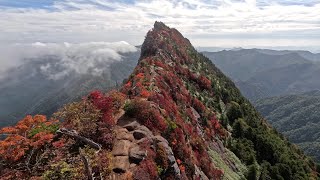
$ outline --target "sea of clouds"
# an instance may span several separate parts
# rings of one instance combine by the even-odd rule
[[[5,77],[9,75],[12,68],[16,68],[31,61],[42,61],[46,60],[46,62],[40,66],[40,71],[50,79],[57,80],[62,78],[71,73],[84,74],[100,75],[107,66],[114,62],[123,60],[121,54],[125,53],[136,52],[138,49],[134,46],[124,41],[118,42],[100,42],[74,43],[44,43],[38,42],[30,44],[17,44],[0,47],[2,57],[0,60],[0,77]],[[52,62],[47,58],[51,56]]]

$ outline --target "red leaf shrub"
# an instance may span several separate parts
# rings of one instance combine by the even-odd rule
[[[144,98],[148,98],[149,97],[151,93],[148,91],[144,89],[143,89],[140,94],[142,98],[143,97]]]
[[[65,146],[65,139],[61,139],[61,140],[56,141],[52,143],[53,147],[57,148],[57,149],[61,148]]]
[[[112,105],[113,105],[112,99],[111,97],[107,97],[103,95],[104,94],[99,91],[93,91],[95,92],[91,92],[89,96],[89,100],[91,100],[95,106],[103,112],[105,112],[111,109],[112,109]]]
[[[206,108],[201,101],[196,98],[193,98],[192,105],[196,111],[200,113],[204,113],[206,109]]]
[[[47,143],[50,143],[53,139],[54,135],[52,133],[48,132],[41,132],[37,133],[37,134],[33,136],[32,141],[30,144],[32,146],[36,148],[40,148],[42,146]]]
[[[176,115],[178,111],[177,109],[178,109],[175,103],[171,98],[165,91],[161,91],[160,93],[156,93],[152,94],[153,95],[149,97],[149,100],[154,102],[158,104],[161,108],[165,109],[168,114],[172,116],[176,116]]]
[[[155,60],[154,63],[155,66],[160,67],[164,69],[168,69],[167,64],[166,66],[163,62],[162,64],[162,61],[158,60]]]
[[[154,107],[155,105],[148,101],[141,99],[137,98],[132,100],[126,109],[126,113],[130,116],[131,116],[137,119],[142,124],[146,125],[149,129],[154,130],[159,130],[157,131],[162,132],[167,129],[167,125],[165,120],[159,111],[158,107]]]
[[[144,77],[144,73],[140,73],[135,76],[135,77],[139,79],[145,78]]]
[[[200,88],[210,90],[211,88],[211,81],[204,76],[202,74],[198,79],[198,83]]]
[[[153,160],[147,159],[146,159],[142,161],[138,167],[134,172],[133,175],[133,179],[136,180],[147,180],[156,179],[158,178],[158,174],[157,167]]]
[[[94,91],[93,93],[92,91],[88,97],[88,98],[94,105],[95,106],[100,110],[103,115],[102,116],[102,121],[111,126],[115,125],[115,122],[113,118],[113,115],[123,106],[126,99],[126,96],[122,93],[116,91],[112,91],[110,92],[106,95],[103,94],[99,91]]]

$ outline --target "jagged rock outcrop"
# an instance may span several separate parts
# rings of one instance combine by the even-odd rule
[[[169,171],[170,167],[174,173],[174,177],[178,179],[180,178],[180,170],[177,163],[172,150],[167,140],[159,135],[154,136],[152,132],[145,126],[140,124],[136,121],[132,122],[121,127],[116,127],[114,131],[115,136],[115,140],[112,151],[113,159],[113,165],[112,163],[113,171],[118,175],[112,175],[109,177],[124,178],[119,174],[124,174],[128,171],[134,171],[137,165],[142,161],[148,156],[146,148],[142,146],[143,142],[147,141],[151,141],[152,148],[156,148],[160,146],[164,148],[166,154],[166,158],[169,163]]]

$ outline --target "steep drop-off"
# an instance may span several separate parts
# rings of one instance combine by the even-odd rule
[[[60,57],[52,56],[47,56],[26,60],[25,63],[18,67],[10,69],[10,76],[0,80],[0,128],[6,126],[15,124],[19,120],[28,114],[39,114],[50,115],[67,103],[80,100],[84,96],[85,96],[94,89],[105,90],[103,91],[109,90],[122,83],[123,79],[127,78],[135,67],[140,54],[140,48],[135,52],[125,53],[121,53],[122,59],[121,61],[109,62],[104,62],[98,67],[104,71],[99,76],[88,73],[81,74],[73,72],[71,72],[67,77],[55,80],[49,79],[47,74],[43,71],[43,67],[51,67],[50,71],[53,74],[60,74],[63,70],[60,66],[64,63]],[[53,67],[57,67],[55,70]]]
[[[172,29],[160,22],[156,22],[153,29],[149,31],[141,49],[141,55],[137,67],[119,91],[114,91],[104,94],[95,91],[82,101],[69,104],[55,114],[56,118],[63,121],[60,125],[57,121],[47,120],[42,116],[28,117],[19,122],[16,126],[2,129],[0,132],[7,134],[7,138],[0,142],[0,148],[1,166],[0,173],[3,178],[12,179],[22,177],[53,179],[180,179],[317,179],[315,163],[268,125],[249,102],[241,94],[232,81],[225,76],[210,60],[195,50],[189,41],[180,34],[176,29]]]
[[[256,107],[262,115],[268,119],[269,121],[278,131],[282,133],[292,142],[299,145],[303,149],[305,153],[311,156],[315,157],[318,162],[320,161],[320,110],[320,91],[310,91],[310,92],[291,95],[281,96],[269,98],[262,99],[255,102]]]

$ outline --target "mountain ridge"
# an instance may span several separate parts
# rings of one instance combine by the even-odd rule
[[[286,52],[269,50],[253,49],[242,49],[244,50],[232,51],[223,51],[211,53],[209,52],[204,52],[208,57],[231,78],[235,81],[237,85],[245,96],[252,101],[252,102],[261,98],[309,91],[317,89],[320,89],[319,82],[315,77],[318,77],[320,67],[318,62],[308,60],[299,55],[297,52],[293,53],[290,51]],[[273,53],[265,53],[264,51],[271,52]]]
[[[230,100],[234,98],[237,99],[237,96],[241,96],[241,93],[237,89],[234,84],[227,77],[223,75],[221,71],[214,66],[207,58],[202,55],[197,53],[189,41],[184,38],[181,34],[174,29],[168,32],[166,31],[171,29],[169,28],[162,23],[158,24],[156,22],[154,30],[148,32],[145,43],[142,47],[147,47],[146,49],[141,51],[141,57],[139,61],[137,68],[139,70],[134,72],[135,76],[141,76],[141,73],[144,73],[147,78],[145,79],[150,79],[149,74],[153,80],[153,78],[157,79],[157,77],[153,76],[151,72],[143,70],[145,66],[152,69],[152,63],[156,64],[155,67],[159,66],[158,67],[159,69],[158,74],[163,78],[169,77],[167,81],[169,89],[165,88],[165,85],[160,88],[160,92],[156,90],[151,88],[151,92],[155,91],[161,94],[161,89],[165,90],[165,92],[169,92],[169,95],[165,95],[163,91],[165,99],[170,99],[170,94],[172,91],[171,97],[174,100],[172,104],[177,103],[178,109],[182,110],[179,103],[179,98],[184,98],[179,96],[175,95],[176,91],[180,91],[174,89],[175,86],[173,82],[170,82],[170,79],[182,79],[183,83],[179,82],[176,82],[181,90],[180,94],[184,94],[183,92],[184,90],[183,84],[186,85],[186,89],[191,92],[193,88],[201,95],[195,96],[198,99],[191,100],[191,107],[195,106],[194,108],[195,112],[199,112],[201,112],[201,108],[197,107],[201,103],[205,104],[204,109],[210,102],[216,105],[214,106],[209,106],[215,114],[216,118],[220,119],[216,125],[220,128],[214,130],[217,132],[224,134],[226,131],[220,123],[223,123],[223,114],[216,110],[220,108],[223,109],[223,107],[218,107],[217,104],[228,107],[228,105],[231,110],[232,108],[229,103],[236,106],[237,103],[232,103]],[[151,101],[159,103],[161,98],[158,96],[155,101],[150,98],[146,92],[150,86],[147,83],[147,88],[142,87],[139,92],[137,86],[133,86],[135,82],[133,77],[133,81],[128,81],[126,85],[132,85],[134,89],[127,91],[122,91],[126,94],[132,94],[133,96],[140,95],[145,96]],[[244,112],[249,113],[247,109],[253,108],[248,101],[240,98],[240,105]],[[221,94],[217,96],[210,100],[210,90],[217,90],[214,92],[220,92]],[[162,108],[169,112],[176,108],[169,105],[169,108],[162,104]],[[161,87],[162,80],[158,78],[158,82],[155,82],[155,87]],[[176,76],[167,72],[169,74],[162,74],[161,71],[166,70],[170,72],[176,72]],[[246,117],[252,116],[262,120],[262,118],[257,114],[253,113]],[[200,113],[200,117],[204,119],[211,119],[202,113]],[[169,67],[157,61],[159,59],[169,65]],[[187,105],[188,107],[188,100],[184,99],[184,106]],[[262,127],[268,129],[269,125],[265,125],[264,126],[262,122]],[[229,114],[230,121],[234,121],[233,117]],[[258,144],[262,142],[254,142],[255,146],[259,146]],[[220,87],[214,87],[215,84],[220,84]],[[266,157],[259,156],[258,159],[263,159]],[[193,75],[192,73],[193,69],[197,75]],[[174,122],[178,124],[179,117]],[[251,121],[256,121],[254,124],[260,121],[251,119]],[[231,89],[220,88],[224,86]],[[239,152],[234,152],[238,155],[242,154]],[[268,176],[262,173],[261,176]],[[212,79],[215,75],[217,79]],[[242,135],[240,135],[240,139],[243,139]],[[206,171],[204,175],[209,175]],[[229,91],[230,92],[223,92],[223,90]],[[183,69],[183,67],[188,67],[187,69]],[[246,120],[250,122],[250,118]],[[255,169],[251,165],[251,169]],[[199,170],[203,170],[201,166]],[[170,66],[173,68],[170,71]],[[208,89],[209,94],[206,93]],[[166,102],[170,105],[172,103]],[[177,153],[173,150],[175,155]],[[226,93],[225,96],[222,93]],[[181,156],[179,159],[183,159]],[[190,178],[190,175],[186,176]],[[212,88],[211,86],[207,84],[211,84]],[[269,134],[267,131],[265,133]],[[153,58],[155,58],[153,62]],[[143,80],[141,83],[143,84]],[[222,105],[226,103],[226,105]],[[152,82],[151,85],[152,88]]]
[[[245,179],[317,179],[317,174],[314,162],[307,157],[297,148],[291,144],[267,123],[243,96],[232,81],[228,78],[207,58],[196,51],[189,41],[176,29],[170,28],[161,22],[155,22],[154,28],[148,32],[142,47],[140,59],[136,67],[119,91],[112,91],[105,94],[95,91],[82,101],[69,104],[56,113],[55,117],[64,120],[56,131],[49,129],[54,121],[41,126],[28,126],[28,140],[32,142],[31,147],[27,145],[22,146],[26,155],[15,152],[11,153],[6,150],[14,144],[12,135],[0,143],[0,156],[4,161],[1,174],[4,178],[9,176],[17,178],[17,171],[26,177],[41,177],[49,179],[56,177],[60,179],[90,179],[103,177],[109,179]],[[7,132],[16,133],[14,137],[21,137],[20,131],[25,133],[26,129],[24,125],[33,120],[28,117],[14,127],[2,129],[0,133]],[[42,149],[35,152],[41,154],[49,152],[58,156],[48,157],[43,163],[43,170],[38,166],[36,158],[28,153],[33,152],[30,148]],[[10,168],[11,163],[19,167],[18,163],[28,161],[28,167],[32,167],[32,171],[22,171]],[[38,116],[32,119],[36,122],[44,122]],[[43,134],[48,136],[39,136]]]

